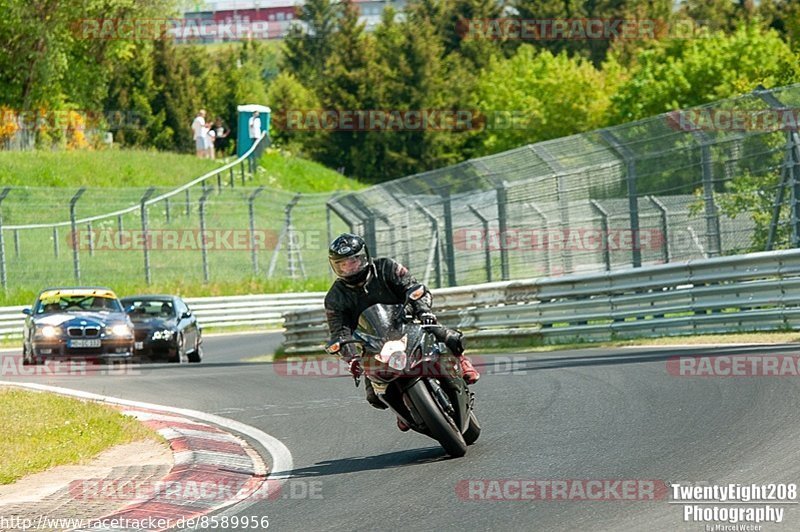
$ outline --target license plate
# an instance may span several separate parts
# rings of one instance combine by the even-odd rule
[[[73,339],[68,341],[68,347],[73,348],[96,348],[101,347],[101,339]]]
[[[140,342],[135,342],[135,349],[138,350],[142,350],[144,342],[142,341],[138,341]]]

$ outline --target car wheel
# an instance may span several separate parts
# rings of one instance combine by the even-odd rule
[[[179,364],[184,362],[186,357],[185,352],[185,338],[182,333],[178,335],[178,340],[174,356],[168,360],[170,362]]]
[[[188,361],[191,363],[200,363],[203,357],[202,346],[198,343],[195,347],[195,348],[192,352],[188,354]]]

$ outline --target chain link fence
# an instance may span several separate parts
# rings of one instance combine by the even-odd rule
[[[797,130],[800,85],[771,90],[758,89],[746,96],[592,132],[544,142],[389,182],[357,192],[330,194],[297,194],[253,186],[250,176],[256,167],[248,155],[178,189],[82,189],[0,188],[0,280],[4,287],[70,284],[172,284],[240,281],[250,279],[331,280],[325,251],[332,236],[346,230],[364,234],[374,255],[397,257],[430,286],[438,287],[618,269],[748,252],[800,246],[800,141]]]
[[[363,233],[375,254],[396,256],[426,281],[435,287],[618,269],[746,252],[800,246],[800,142],[797,131],[800,85],[771,90],[760,88],[748,95],[596,131],[543,142],[405,178],[335,198],[328,205],[353,231]]]

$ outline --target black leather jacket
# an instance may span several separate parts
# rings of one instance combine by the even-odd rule
[[[327,320],[332,342],[351,339],[353,331],[357,328],[360,314],[374,304],[402,304],[409,289],[421,285],[408,271],[406,267],[389,258],[378,258],[373,261],[373,271],[363,286],[353,287],[337,279],[327,293],[324,302]],[[430,312],[432,297],[426,288],[425,296],[413,303],[413,311],[418,315],[424,312]]]

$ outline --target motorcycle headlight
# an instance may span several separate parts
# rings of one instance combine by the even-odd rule
[[[41,330],[41,334],[46,338],[53,338],[57,336],[59,332],[58,328],[53,326],[44,326]]]
[[[115,336],[127,336],[131,334],[131,329],[126,325],[122,324],[118,324],[111,327],[111,334]]]

